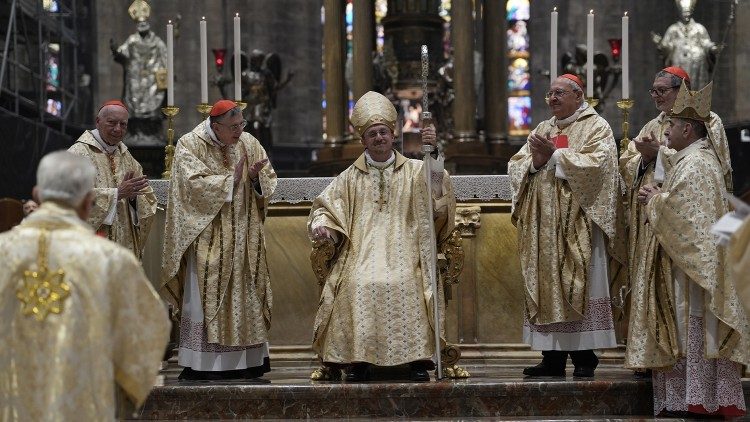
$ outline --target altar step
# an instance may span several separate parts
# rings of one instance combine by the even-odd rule
[[[632,372],[613,364],[601,364],[594,380],[564,379],[524,379],[520,372],[524,365],[512,363],[470,364],[464,366],[473,375],[470,379],[422,383],[403,381],[375,381],[366,383],[310,382],[309,377],[311,367],[277,367],[264,377],[272,383],[259,384],[237,381],[181,382],[176,379],[181,369],[172,363],[162,374],[164,382],[153,390],[137,419],[151,420],[198,419],[226,420],[233,419],[309,419],[364,418],[450,420],[454,418],[532,420],[652,419],[652,393],[650,380],[634,380]],[[750,379],[744,381],[746,400],[750,404]]]

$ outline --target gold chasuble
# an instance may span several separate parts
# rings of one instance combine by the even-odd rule
[[[729,260],[732,276],[737,287],[741,303],[744,305],[746,312],[750,312],[750,218],[746,218],[739,230],[731,237],[729,248]]]
[[[539,124],[534,132],[543,136],[567,135],[569,148],[559,148],[547,165],[535,172],[532,166],[532,157],[528,143],[509,161],[508,168],[513,194],[512,218],[518,229],[518,246],[525,286],[525,319],[532,332],[572,333],[609,332],[607,340],[579,345],[583,349],[614,347],[614,337],[605,252],[621,264],[625,264],[624,233],[621,202],[621,179],[617,170],[617,150],[611,129],[605,120],[584,104],[577,117],[569,125],[559,128],[554,117]],[[597,270],[593,262],[593,255],[602,256],[604,270]],[[559,348],[551,345],[546,350],[566,350],[564,345]],[[578,340],[569,342],[573,348]]]
[[[649,325],[647,310],[649,292],[644,285],[637,281],[645,279],[647,269],[643,258],[653,237],[652,226],[646,223],[645,206],[638,201],[638,192],[642,186],[661,184],[665,181],[665,173],[672,167],[669,158],[676,152],[667,147],[664,134],[669,122],[667,114],[662,112],[643,127],[637,136],[638,140],[653,133],[661,146],[657,158],[644,167],[641,158],[641,154],[636,150],[634,142],[630,142],[620,158],[620,171],[625,182],[628,205],[628,254],[630,290],[630,299],[628,339],[624,366],[638,368],[637,362],[642,362],[644,358],[643,353],[648,353],[639,341]],[[712,148],[717,152],[727,191],[732,191],[732,173],[728,143],[723,124],[719,116],[711,112],[709,121],[706,125],[708,129]]]
[[[133,253],[114,243],[96,236],[91,228],[70,209],[47,200],[18,226],[0,235],[0,307],[2,322],[0,330],[0,421],[94,421],[115,420],[117,406],[127,407],[124,402],[116,403],[123,393],[138,407],[142,404],[154,384],[169,337],[170,324],[166,308],[152,287]]]
[[[123,142],[118,143],[112,154],[107,153],[99,140],[95,138],[95,131],[85,131],[74,145],[69,148],[70,152],[88,158],[96,168],[97,174],[95,182],[95,197],[94,206],[87,220],[97,233],[133,251],[140,259],[156,212],[157,202],[151,186],[147,187],[145,193],[137,196],[133,203],[125,199],[117,201],[117,188],[126,174],[131,171],[137,176],[141,176],[143,172],[141,165],[134,159]]]
[[[455,199],[450,178],[445,172],[433,174],[434,191],[440,193],[434,197],[435,222],[429,222],[426,185],[422,161],[409,159],[394,151],[395,157],[389,164],[377,166],[362,155],[333,181],[314,201],[308,222],[311,239],[313,228],[323,226],[336,231],[338,236],[336,260],[324,284],[314,326],[313,349],[324,362],[337,363],[368,362],[376,365],[391,366],[421,360],[430,360],[434,353],[433,300],[428,268],[431,241],[445,239],[454,227]],[[434,224],[437,239],[429,239],[429,224]],[[445,310],[441,294],[439,300],[440,309]]]
[[[750,363],[750,328],[746,314],[741,304],[726,259],[726,249],[717,245],[710,231],[711,227],[728,209],[722,194],[726,187],[719,161],[709,141],[704,138],[669,157],[671,169],[668,173],[660,194],[654,195],[645,208],[646,217],[654,234],[644,250],[643,260],[645,268],[634,282],[643,287],[647,301],[643,306],[645,330],[632,332],[628,366],[635,368],[669,368],[685,355],[687,349],[682,331],[687,331],[687,308],[697,306],[705,310],[706,320],[704,329],[705,355],[706,359],[723,358],[744,364]],[[676,290],[678,273],[700,287],[698,300],[693,292]],[[696,304],[690,303],[690,299],[700,301]]]
[[[269,163],[259,173],[260,194],[247,177],[248,166],[268,156],[258,141],[248,133],[243,132],[237,144],[221,147],[213,138],[207,119],[180,139],[175,151],[166,216],[164,248],[162,258],[162,293],[178,310],[194,294],[202,313],[198,322],[185,317],[188,310],[183,309],[181,329],[181,353],[185,341],[196,336],[198,344],[191,345],[193,351],[210,352],[237,351],[251,345],[264,344],[267,340],[267,331],[270,327],[272,298],[269,273],[267,266],[263,225],[267,206],[277,184],[276,174]],[[242,181],[234,188],[233,169],[245,153],[247,159]],[[191,276],[197,278],[196,292],[184,292]],[[211,366],[205,367],[199,365],[194,369],[207,370],[228,369]]]

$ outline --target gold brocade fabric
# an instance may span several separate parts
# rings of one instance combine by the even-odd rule
[[[124,143],[120,143],[117,150],[110,156],[101,150],[99,144],[90,131],[85,131],[74,145],[69,148],[70,152],[88,158],[96,168],[97,174],[95,182],[95,197],[93,209],[87,221],[97,232],[104,233],[108,239],[112,240],[134,252],[137,257],[141,258],[156,211],[157,203],[156,198],[150,186],[146,188],[146,193],[138,196],[136,200],[136,212],[138,216],[138,226],[134,226],[127,199],[118,200],[115,216],[111,226],[103,224],[117,195],[116,189],[123,180],[126,173],[133,170],[135,177],[143,174],[142,167],[132,156]]]
[[[324,226],[337,231],[339,236],[336,260],[324,284],[314,327],[313,348],[323,361],[339,363],[364,362],[387,366],[432,358],[434,350],[433,300],[428,269],[430,249],[429,224],[434,224],[437,240],[445,239],[454,227],[455,199],[450,179],[446,173],[442,179],[442,197],[434,198],[435,222],[429,222],[426,185],[421,161],[407,159],[396,152],[395,163],[382,171],[385,181],[384,204],[380,205],[379,172],[366,164],[364,154],[336,178],[314,201],[308,222],[308,228]],[[442,293],[438,299],[440,308],[444,310]]]
[[[645,264],[657,260],[667,259],[662,252],[651,251],[652,256],[646,256],[650,245],[655,242],[651,225],[646,224],[647,218],[644,205],[639,203],[637,197],[641,187],[655,184],[654,177],[655,160],[648,164],[645,169],[641,170],[641,155],[637,150],[634,143],[630,142],[620,158],[620,171],[625,182],[628,205],[628,254],[630,289],[630,307],[628,313],[628,337],[625,361],[627,367],[639,368],[637,363],[645,361],[647,356],[652,356],[657,352],[653,348],[658,346],[654,343],[644,341],[649,322],[648,306],[653,294],[641,281],[648,278],[647,272],[652,271],[652,266]],[[665,146],[667,141],[664,133],[668,126],[668,116],[661,112],[657,117],[648,122],[640,131],[636,139],[653,134],[661,145],[662,163],[667,173],[671,167],[669,158],[676,152]],[[722,167],[725,182],[731,190],[731,167],[729,163],[728,144],[721,119],[714,113],[710,113],[709,126],[716,150],[721,152],[727,165],[727,170]],[[653,276],[659,276],[666,280],[671,280],[671,271],[669,266],[658,267],[662,273],[657,272]]]
[[[202,303],[208,342],[229,346],[253,345],[267,341],[267,331],[270,326],[272,297],[263,230],[266,208],[276,187],[277,177],[270,163],[266,164],[259,174],[262,196],[256,193],[247,176],[247,167],[268,156],[260,143],[248,133],[243,133],[238,144],[226,147],[231,165],[227,168],[224,164],[223,150],[213,145],[202,121],[195,129],[181,138],[178,142],[173,163],[168,205],[166,213],[165,238],[162,260],[162,293],[178,310],[182,306],[185,266],[183,256],[191,244],[195,246],[197,260],[198,282]],[[233,188],[233,169],[244,153],[248,156],[242,182]],[[231,189],[231,202],[225,202]]]
[[[649,241],[644,257],[646,270],[640,276],[648,278],[634,280],[647,290],[648,304],[646,311],[647,330],[633,337],[637,340],[629,346],[640,349],[630,353],[628,366],[642,368],[657,368],[670,367],[681,357],[676,328],[676,298],[673,289],[671,266],[675,265],[705,291],[705,308],[719,319],[717,339],[718,353],[707,352],[706,358],[725,358],[744,364],[750,363],[750,326],[745,311],[740,303],[731,274],[727,265],[725,248],[717,245],[710,231],[711,227],[728,209],[722,195],[725,189],[724,180],[716,154],[707,140],[703,139],[669,157],[671,167],[660,194],[655,195],[646,206],[646,214],[656,240]]]
[[[532,324],[546,324],[581,320],[586,309],[588,273],[591,257],[591,224],[596,224],[604,233],[608,241],[608,253],[619,263],[625,264],[623,209],[621,199],[621,179],[617,169],[617,151],[611,128],[592,108],[581,111],[578,119],[563,129],[554,126],[554,118],[540,123],[534,131],[544,136],[568,135],[569,148],[560,151],[557,165],[564,170],[567,180],[555,177],[555,167],[547,166],[531,174],[532,158],[528,144],[510,159],[508,168],[513,194],[513,220],[517,227],[519,253],[525,284],[525,297],[527,317]]]
[[[0,235],[0,308],[3,322],[0,329],[0,421],[92,421],[115,420],[115,397],[123,391],[137,406],[143,402],[154,384],[169,336],[170,326],[166,308],[152,287],[133,253],[114,243],[96,236],[88,225],[77,217],[74,211],[46,201],[38,210],[9,232]],[[64,271],[64,282],[68,288],[68,296],[61,301],[60,313],[50,313],[40,320],[23,312],[23,304],[16,293],[25,271],[38,270],[40,238],[44,232],[47,246],[46,263],[51,271]]]
[[[750,218],[747,218],[739,230],[733,236],[730,242],[729,251],[729,261],[732,275],[735,281],[740,299],[747,312],[750,312]]]

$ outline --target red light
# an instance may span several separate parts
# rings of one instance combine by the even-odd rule
[[[621,51],[621,46],[622,40],[620,39],[609,39],[608,41],[610,45],[611,53],[612,56],[615,61],[618,61],[620,57]]]
[[[213,49],[213,52],[215,60],[215,64],[219,72],[221,72],[225,63],[225,59],[226,49]]]

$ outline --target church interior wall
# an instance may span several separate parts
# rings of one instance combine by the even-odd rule
[[[651,37],[651,31],[663,35],[669,26],[678,20],[678,10],[673,0],[638,1],[634,0],[593,0],[562,2],[551,0],[536,0],[531,3],[531,19],[533,23],[530,30],[532,87],[532,110],[533,126],[550,117],[550,113],[544,101],[544,94],[549,86],[549,77],[542,73],[549,70],[550,11],[557,5],[559,14],[559,57],[565,52],[573,52],[576,44],[586,44],[586,15],[592,8],[595,13],[595,51],[605,53],[612,64],[612,58],[607,38],[621,38],[621,19],[623,12],[628,11],[630,18],[630,56],[631,98],[636,102],[630,114],[630,137],[634,136],[646,122],[655,116],[657,112],[648,93],[655,73],[664,67],[660,57]],[[727,36],[726,49],[721,55],[714,80],[713,109],[727,123],[746,120],[750,109],[750,102],[736,93],[745,91],[735,89],[749,82],[741,81],[742,69],[748,58],[748,42],[750,38],[743,26],[750,14],[746,7],[739,5],[737,20]],[[694,19],[705,26],[712,40],[718,44],[724,35],[730,8],[730,1],[704,1],[697,2],[694,12]],[[602,114],[608,120],[616,135],[620,136],[621,112],[614,103],[622,97],[620,80],[607,100]]]
[[[228,48],[224,73],[229,78],[231,70],[230,61],[232,49],[232,18],[237,11],[242,19],[242,50],[248,53],[254,49],[279,53],[285,70],[295,71],[294,79],[279,93],[277,109],[274,114],[274,140],[276,144],[300,144],[322,142],[321,82],[322,30],[320,15],[322,0],[223,0],[193,1],[164,0],[151,3],[151,30],[166,41],[166,22],[171,19],[175,24],[175,103],[181,110],[175,121],[177,137],[193,129],[201,117],[194,107],[200,102],[199,33],[198,25],[202,16],[206,16],[208,48]],[[121,66],[113,60],[109,46],[110,38],[118,45],[135,32],[135,24],[126,13],[130,1],[113,0],[96,1],[97,33],[95,105],[110,98],[120,98],[123,91],[123,71]],[[216,71],[212,55],[209,50],[209,102],[212,103],[221,98],[218,88],[210,82]],[[227,93],[233,92],[231,83],[227,88]]]

